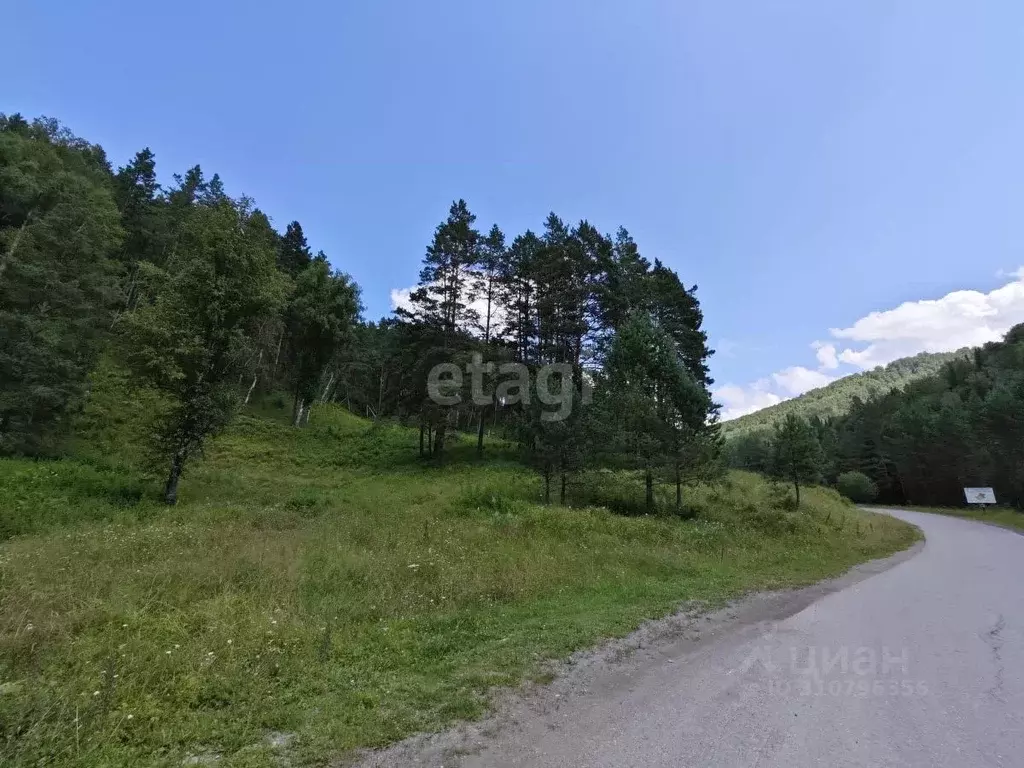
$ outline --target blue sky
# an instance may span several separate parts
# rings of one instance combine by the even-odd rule
[[[297,217],[311,242],[361,283],[370,318],[388,312],[390,291],[414,284],[425,244],[453,198],[465,197],[484,228],[497,220],[509,235],[540,224],[549,209],[572,221],[584,216],[607,232],[626,225],[649,258],[660,257],[698,289],[717,354],[712,370],[734,413],[899,354],[997,334],[1019,310],[1016,269],[1024,257],[1024,3],[994,0],[972,4],[934,0],[831,2],[682,2],[677,0],[462,2],[188,2],[160,4],[100,0],[90,3],[18,3],[5,10],[5,58],[16,77],[5,78],[0,111],[58,117],[80,135],[103,144],[116,164],[148,144],[164,177],[196,163],[223,176],[230,192],[251,194],[280,227]],[[912,302],[867,328],[857,322]],[[903,338],[909,316],[916,318],[917,335]],[[929,312],[938,312],[940,332],[932,332]],[[831,328],[851,331],[837,340]]]

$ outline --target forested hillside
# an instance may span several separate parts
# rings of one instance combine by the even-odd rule
[[[797,397],[738,418],[722,423],[723,435],[730,436],[774,427],[791,414],[807,419],[812,417],[827,418],[843,415],[850,409],[855,400],[867,401],[903,387],[913,381],[938,372],[948,362],[968,355],[969,351],[965,349],[947,353],[923,353],[900,359],[876,369],[846,376],[823,387],[809,391]]]
[[[870,400],[854,399],[848,413],[834,418],[787,416],[789,430],[799,434],[807,460],[799,473],[805,481],[841,482],[844,473],[864,474],[873,487],[868,495],[888,503],[954,506],[964,504],[963,487],[992,486],[1000,503],[1024,507],[1024,324],[1010,330],[1003,341],[955,355],[936,372]],[[787,442],[786,422],[773,430],[747,431],[729,438],[726,451],[731,465],[784,476],[788,474],[777,458]]]
[[[293,427],[304,428],[314,402],[336,402],[361,415],[414,425],[420,430],[419,457],[441,461],[453,431],[475,432],[478,456],[484,453],[488,435],[513,442],[563,500],[571,474],[601,467],[632,468],[645,472],[647,504],[653,506],[653,486],[663,478],[675,484],[680,500],[683,483],[715,471],[718,448],[716,410],[709,393],[707,337],[696,292],[660,261],[649,263],[625,229],[606,236],[586,220],[570,226],[552,212],[539,231],[507,236],[496,224],[480,230],[465,200],[456,200],[426,246],[418,284],[407,307],[376,323],[362,320],[359,286],[335,265],[348,263],[345,254],[313,253],[297,220],[278,232],[254,199],[229,197],[221,179],[194,166],[165,185],[158,179],[155,154],[145,148],[115,171],[100,146],[79,138],[52,120],[27,121],[15,114],[0,123],[0,455],[56,456],[67,453],[90,389],[90,378],[102,359],[127,376],[126,410],[144,398],[153,416],[147,455],[163,479],[165,501],[175,503],[181,480],[206,446],[244,407],[269,397],[290,407]]]
[[[568,225],[552,213],[539,231],[507,237],[496,225],[480,230],[466,202],[458,200],[427,241],[418,285],[404,309],[376,323],[363,320],[359,286],[340,266],[370,268],[374,256],[313,253],[297,220],[278,230],[252,199],[229,197],[221,180],[196,166],[162,184],[148,148],[115,170],[101,149],[49,121],[0,116],[0,765],[221,765],[247,768],[348,763],[355,748],[379,745],[482,713],[491,690],[542,676],[545,662],[675,610],[682,599],[714,604],[750,590],[808,583],[910,545],[916,532],[904,523],[855,510],[830,489],[814,489],[795,499],[786,488],[749,474],[723,472],[703,320],[695,290],[661,262],[648,263],[625,229],[608,237],[586,221]]]

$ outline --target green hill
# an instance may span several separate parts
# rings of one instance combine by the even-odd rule
[[[790,414],[794,414],[807,418],[814,416],[825,417],[842,415],[848,412],[855,398],[865,401],[872,400],[889,393],[894,389],[901,389],[911,382],[936,373],[949,361],[969,356],[970,348],[964,348],[954,352],[942,353],[922,353],[897,360],[869,371],[846,376],[824,387],[809,391],[798,397],[724,423],[723,434],[730,436],[770,428]]]
[[[177,507],[161,504],[159,481],[130,466],[130,451],[112,457],[104,445],[130,444],[140,431],[90,413],[103,428],[65,460],[0,459],[0,758],[2,766],[183,765],[198,757],[226,766],[322,765],[354,748],[379,745],[477,715],[487,707],[489,690],[546,674],[543,659],[562,658],[609,635],[620,635],[690,599],[715,604],[748,590],[808,583],[910,545],[915,533],[904,523],[858,510],[824,487],[809,489],[798,512],[785,490],[749,473],[732,473],[720,484],[686,489],[691,520],[673,515],[674,489],[666,484],[655,489],[665,514],[624,516],[610,511],[630,500],[642,505],[644,480],[633,473],[601,471],[570,487],[572,508],[543,505],[540,477],[492,448],[486,461],[475,460],[475,434],[454,436],[444,466],[416,460],[417,429],[363,420],[337,405],[316,405],[307,428],[291,428],[288,411],[271,400],[243,413],[191,468]]]

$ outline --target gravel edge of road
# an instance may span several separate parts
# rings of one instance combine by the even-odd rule
[[[926,546],[923,538],[907,549],[890,556],[858,564],[841,576],[798,589],[747,594],[711,611],[704,603],[690,602],[670,616],[646,622],[630,634],[578,652],[563,661],[551,663],[548,668],[555,680],[545,684],[527,684],[515,689],[498,691],[492,697],[492,712],[479,720],[464,722],[442,732],[418,734],[378,750],[355,752],[333,765],[381,768],[388,766],[418,766],[426,768],[452,768],[461,756],[476,754],[501,732],[513,727],[521,717],[542,715],[570,705],[576,695],[614,689],[648,667],[684,660],[711,643],[741,642],[764,631],[768,625],[796,614],[819,599],[906,562]]]

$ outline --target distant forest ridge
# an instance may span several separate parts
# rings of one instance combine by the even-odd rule
[[[823,387],[809,391],[797,397],[723,423],[722,432],[727,437],[771,428],[791,413],[807,419],[816,416],[822,418],[846,415],[856,397],[865,402],[885,395],[894,389],[901,389],[913,381],[938,373],[947,362],[971,357],[971,349],[966,347],[952,352],[938,353],[925,352],[896,360],[885,366],[843,377]]]

